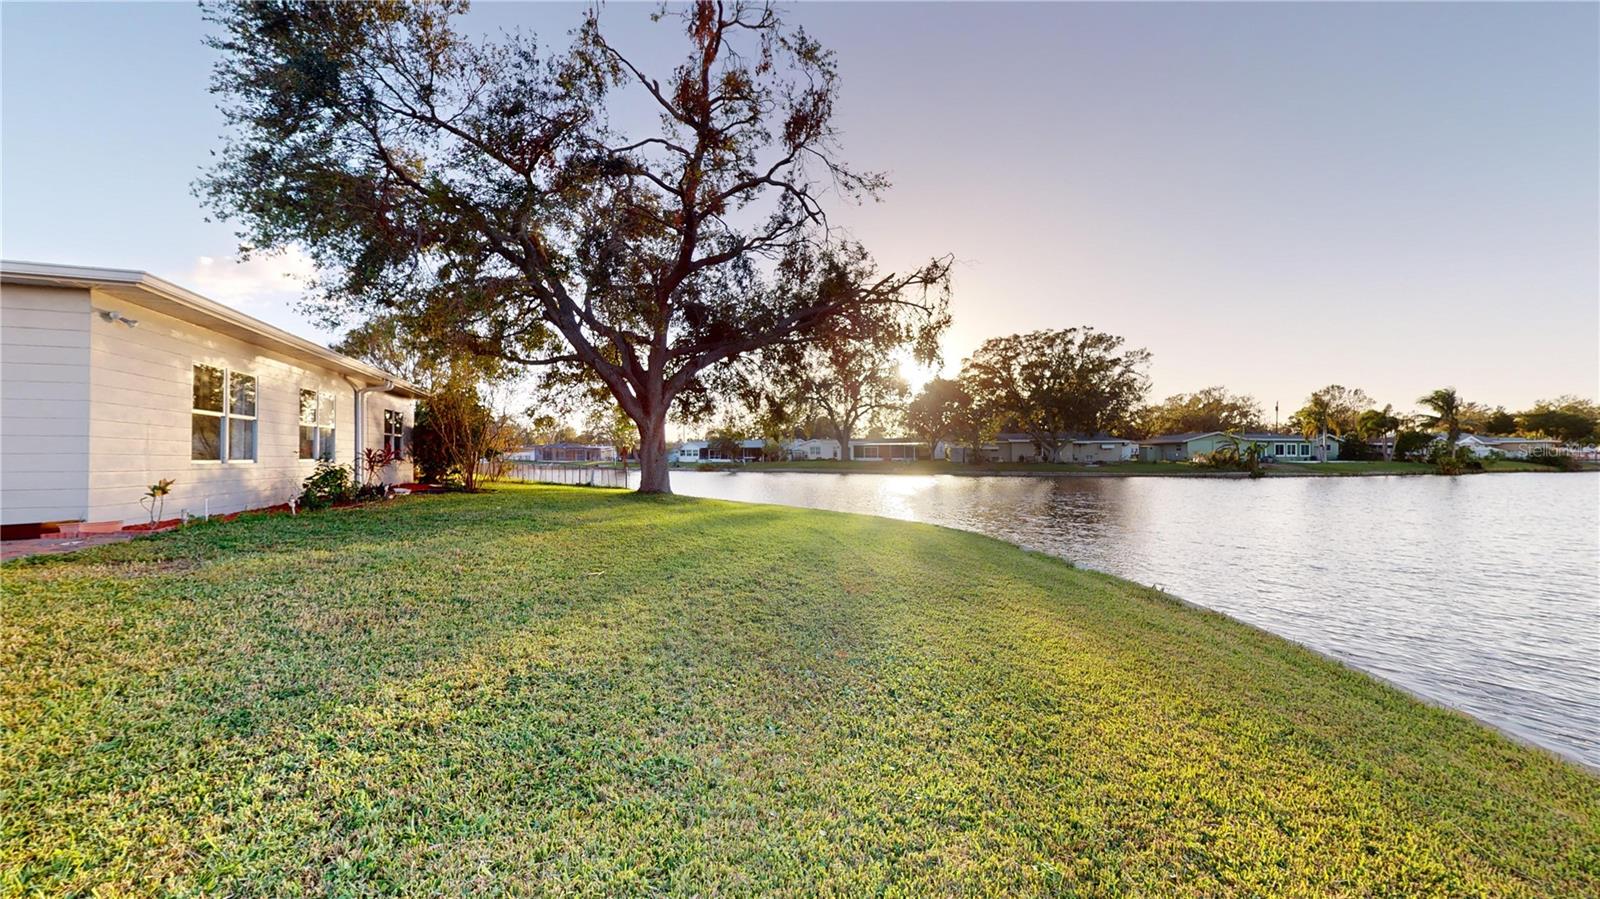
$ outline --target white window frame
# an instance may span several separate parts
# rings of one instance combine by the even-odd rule
[[[297,401],[296,426],[296,456],[299,461],[314,463],[325,461],[337,462],[337,436],[338,430],[336,422],[337,398],[334,393],[316,388],[300,387],[296,395]],[[301,456],[299,428],[310,426],[312,433],[312,456]],[[313,394],[316,400],[312,423],[306,422],[303,417],[304,394]],[[331,435],[330,446],[323,446],[324,431]]]
[[[218,459],[197,459],[193,457],[192,420],[191,425],[191,464],[209,465],[244,464],[256,464],[259,458],[260,414],[261,395],[259,378],[255,373],[237,370],[229,366],[197,362],[191,364],[191,416],[200,415],[219,419]],[[221,383],[222,411],[195,408],[194,392],[197,371],[201,367],[221,371]],[[232,382],[235,375],[251,379],[254,388],[255,410],[253,414],[247,415],[234,412],[232,408],[233,402]],[[249,421],[254,423],[249,458],[231,459],[231,424],[232,420]]]
[[[405,424],[404,411],[393,409],[383,409],[382,445],[384,450],[393,454],[393,459],[402,459],[403,439]]]

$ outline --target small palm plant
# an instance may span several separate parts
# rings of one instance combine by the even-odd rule
[[[150,523],[154,526],[160,519],[161,513],[164,512],[164,500],[170,493],[175,481],[165,477],[147,488],[146,492],[140,499],[141,506],[147,509],[150,515]]]

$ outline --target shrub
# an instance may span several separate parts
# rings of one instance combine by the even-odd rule
[[[400,456],[391,449],[386,447],[382,449],[367,448],[363,451],[362,460],[367,483],[375,483],[380,480],[384,469],[389,465],[400,460]]]
[[[1199,454],[1190,461],[1192,466],[1227,471],[1244,471],[1249,473],[1251,477],[1260,477],[1265,474],[1260,462],[1260,449],[1256,444],[1242,445],[1236,441],[1228,445],[1220,446],[1209,454]]]
[[[1339,439],[1338,460],[1343,461],[1380,461],[1384,459],[1383,451],[1373,447],[1364,439],[1354,434],[1348,434]]]
[[[1428,432],[1411,430],[1400,431],[1396,438],[1394,452],[1394,459],[1398,461],[1403,460],[1417,460],[1429,458],[1435,442],[1435,435]]]
[[[1457,475],[1470,471],[1481,471],[1483,467],[1482,460],[1466,447],[1450,447],[1444,443],[1436,443],[1428,458],[1440,474]]]
[[[354,499],[356,494],[350,470],[344,466],[325,461],[318,463],[313,473],[305,479],[298,505],[309,510],[325,508],[334,504]]]
[[[1532,451],[1525,457],[1525,461],[1563,471],[1578,471],[1581,467],[1580,462],[1570,454],[1558,452],[1544,448],[1540,448]]]
[[[418,478],[422,483],[438,484],[444,481],[453,467],[448,453],[442,443],[433,421],[433,417],[426,403],[419,405],[415,414],[411,445],[411,452]]]

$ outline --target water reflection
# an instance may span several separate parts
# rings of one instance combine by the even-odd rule
[[[1281,479],[1262,481],[1137,478],[1053,478],[674,472],[674,489],[683,494],[874,514],[977,531],[1163,589],[1313,647],[1558,752],[1600,767],[1600,475],[1527,474],[1450,478]]]

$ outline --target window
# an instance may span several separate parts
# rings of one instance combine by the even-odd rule
[[[1280,443],[1274,445],[1274,456],[1280,456],[1285,455],[1284,445]]]
[[[257,413],[257,380],[254,376],[214,366],[196,364],[193,368],[191,423],[191,459],[198,461],[253,461],[256,457]]]
[[[403,413],[397,410],[384,410],[383,435],[383,448],[396,460],[403,458],[402,453],[404,422]]]
[[[334,395],[303,388],[300,392],[299,439],[299,459],[334,460],[336,443]]]

